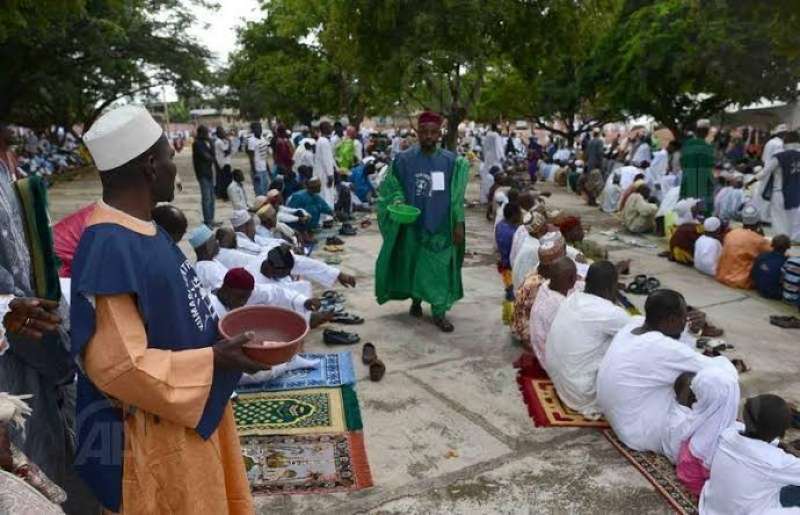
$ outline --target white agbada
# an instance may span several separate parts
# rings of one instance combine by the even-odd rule
[[[531,346],[540,364],[546,363],[546,341],[552,325],[559,308],[566,298],[565,296],[549,287],[550,281],[546,279],[539,287],[535,300],[531,309],[529,321],[529,330]]]
[[[622,189],[619,184],[614,184],[613,181],[615,176],[619,176],[619,172],[617,169],[607,177],[604,189],[599,198],[601,210],[607,213],[613,213],[617,211],[622,195]]]
[[[483,206],[489,202],[489,193],[495,182],[494,176],[490,172],[491,167],[484,163],[480,167],[479,171],[480,179],[479,201]]]
[[[661,149],[654,154],[652,162],[645,172],[646,181],[648,186],[654,191],[655,186],[661,184],[664,177],[666,175],[669,162],[669,157],[667,149]]]
[[[633,183],[636,175],[643,173],[642,169],[632,165],[624,166],[614,172],[620,174],[620,187],[623,192],[627,190]]]
[[[522,285],[528,273],[537,271],[539,263],[539,258],[538,253],[540,241],[536,238],[530,236],[523,242],[515,260],[511,262],[512,266],[512,280],[514,291],[517,291]]]
[[[305,148],[305,142],[309,141],[313,142],[313,140],[303,139],[295,150],[293,157],[293,171],[299,172],[299,166],[306,166],[313,169],[314,165],[314,159],[315,153],[312,151]]]
[[[512,244],[509,256],[511,265],[513,270],[513,265],[524,243],[527,239],[531,237],[528,231],[528,227],[523,224],[518,227],[516,231],[512,240]]]
[[[710,476],[701,493],[698,512],[702,515],[754,515],[784,513],[799,513],[798,508],[782,508],[780,502],[780,488],[791,485],[800,485],[800,459],[785,452],[771,443],[747,437],[741,434],[745,426],[738,423],[722,432],[710,472]]]
[[[717,267],[722,248],[721,242],[717,239],[702,234],[695,243],[694,258],[694,267],[699,271],[707,275],[714,277],[716,276]]]
[[[774,136],[768,140],[765,144],[763,148],[762,155],[762,163],[765,165],[778,153],[784,149],[784,143],[782,139],[778,136]]]
[[[634,152],[631,161],[636,164],[640,164],[644,162],[653,162],[653,155],[650,146],[650,144],[644,141],[638,142],[638,144]]]
[[[501,136],[496,132],[491,130],[486,133],[483,139],[483,153],[484,167],[487,171],[496,165],[500,166],[504,157],[504,150]]]
[[[788,235],[793,242],[800,242],[800,207],[789,210],[785,209],[784,204],[784,197],[782,189],[783,175],[782,170],[777,158],[773,157],[768,161],[763,170],[755,176],[766,185],[771,176],[773,180],[771,196],[769,203],[769,214],[774,234],[783,234]],[[800,150],[800,143],[790,143],[785,145],[784,150]]]
[[[259,244],[252,240],[245,234],[241,232],[236,232],[236,237],[237,249],[242,252],[249,254],[255,255],[259,255],[263,250]]]
[[[674,209],[680,199],[680,186],[675,186],[667,191],[664,195],[656,215],[657,218],[667,216],[665,215]]]
[[[689,449],[692,455],[703,462],[706,468],[711,468],[720,435],[736,421],[740,398],[740,391],[737,374],[733,374],[728,370],[716,367],[706,367],[698,372],[691,383],[691,389],[697,400],[692,406],[691,413],[686,426],[686,436],[689,440]]]
[[[325,287],[331,287],[336,281],[341,273],[338,269],[318,260],[301,255],[293,254],[294,266],[291,271],[292,275],[299,276],[313,281]],[[257,255],[233,249],[221,249],[216,259],[225,266],[229,268],[243,267],[252,273],[256,272],[260,275],[260,268],[269,251],[276,246],[285,242],[279,240],[270,246],[259,247],[260,251]]]
[[[735,188],[732,186],[726,186],[718,192],[714,199],[714,212],[716,216],[725,221],[730,221],[738,218],[739,214],[745,203],[743,188]]]
[[[640,320],[620,329],[601,362],[597,375],[597,399],[599,407],[607,420],[623,443],[634,450],[664,453],[668,446],[665,428],[669,426],[668,417],[677,402],[674,391],[674,382],[682,372],[698,372],[706,366],[726,367],[731,373],[736,374],[732,364],[723,356],[712,358],[703,356],[684,343],[669,337],[657,331],[651,331],[637,336],[631,332],[642,324]]]
[[[597,404],[596,383],[597,371],[601,361],[612,340],[619,330],[631,322],[631,316],[622,308],[599,296],[579,291],[572,294],[561,304],[551,326],[545,345],[546,362],[542,363],[549,375],[561,400],[569,407],[589,418],[598,418],[601,414]]]
[[[197,261],[195,265],[196,272],[202,286],[208,291],[212,291],[220,288],[229,269],[217,259],[205,260]]]
[[[298,293],[297,291],[272,284],[256,284],[252,293],[246,305],[264,305],[280,307],[292,310],[309,320],[310,316],[310,312],[306,310],[304,305],[308,297]],[[219,285],[213,288],[209,288],[209,298],[215,311],[220,318],[227,314],[228,310],[221,302],[213,291],[222,286],[222,281]]]
[[[316,142],[316,146],[314,156],[314,161],[313,176],[321,181],[321,188],[320,195],[329,205],[332,210],[334,206],[334,185],[328,186],[328,181],[334,177],[335,163],[331,142],[327,137],[320,135]]]

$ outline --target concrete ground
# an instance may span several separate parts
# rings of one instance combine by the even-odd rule
[[[426,319],[421,321],[408,317],[408,303],[376,304],[373,294],[373,267],[382,240],[375,225],[348,239],[341,267],[358,278],[358,288],[346,292],[350,309],[367,319],[357,330],[363,341],[373,341],[388,370],[382,382],[370,383],[367,369],[360,364],[360,345],[352,348],[359,377],[358,387],[368,456],[376,486],[349,494],[277,496],[257,498],[259,513],[548,513],[667,513],[671,511],[654,489],[596,430],[535,428],[521,400],[511,363],[520,353],[501,322],[502,286],[494,265],[491,228],[479,207],[467,211],[467,257],[464,270],[465,298],[449,313],[456,332],[445,336]],[[612,241],[600,232],[619,229],[619,222],[557,188],[548,203],[582,216],[591,227],[588,237],[610,245],[611,259],[633,258],[632,273],[656,275],[664,286],[680,290],[692,304],[706,311],[713,322],[726,330],[725,340],[737,346],[730,357],[743,357],[754,370],[742,376],[742,396],[772,392],[800,402],[800,354],[796,353],[797,333],[769,325],[770,314],[792,314],[792,310],[776,302],[760,299],[755,293],[728,288],[694,271],[655,256],[662,248],[636,247],[628,241]],[[100,197],[97,177],[85,176],[57,184],[49,193],[53,221]],[[186,150],[176,160],[185,186],[174,202],[187,213],[192,228],[201,221],[199,189],[191,171],[191,156]],[[326,351],[317,330],[306,341],[307,351]],[[218,202],[218,220],[225,220],[230,213],[229,205]],[[468,191],[468,199],[477,199],[477,183],[473,179]],[[660,245],[660,241],[624,236],[628,240]],[[246,160],[238,157],[234,164],[247,170]],[[194,257],[184,240],[182,245],[187,256]],[[640,307],[644,298],[632,298]]]

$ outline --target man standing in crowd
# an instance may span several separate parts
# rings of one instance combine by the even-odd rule
[[[318,192],[332,210],[334,206],[334,179],[336,168],[330,137],[331,133],[331,126],[329,121],[322,121],[319,126],[320,134],[317,140],[314,155],[314,163],[313,176],[319,180],[321,190]]]
[[[252,501],[229,399],[243,371],[254,372],[264,367],[243,354],[242,346],[252,334],[246,334],[232,340],[219,339],[217,318],[191,264],[165,232],[151,223],[151,212],[156,203],[173,200],[175,171],[173,152],[161,128],[143,107],[128,105],[103,114],[83,137],[99,171],[104,192],[81,238],[73,265],[71,313],[73,357],[81,357],[77,406],[79,443],[76,464],[84,479],[108,510],[130,513],[253,513]]]
[[[231,167],[232,151],[233,145],[230,137],[222,127],[218,126],[216,129],[216,139],[214,143],[214,149],[216,172],[216,197],[222,199],[227,199],[227,188],[232,179],[231,172]]]
[[[446,150],[437,148],[441,133],[442,117],[436,113],[424,112],[418,117],[418,131],[419,143],[396,157],[391,166],[391,170],[381,186],[378,211],[383,243],[376,265],[376,295],[379,305],[391,300],[413,299],[409,314],[414,317],[422,317],[422,300],[431,304],[434,324],[445,332],[452,332],[454,328],[444,315],[463,295],[461,268],[465,250],[464,195],[469,176],[469,165],[467,161]],[[421,211],[417,221],[402,226],[391,218],[388,207],[401,203],[413,205]]]
[[[263,135],[260,122],[253,122],[251,125],[251,134],[247,141],[247,153],[250,161],[254,192],[255,196],[265,195],[268,189],[269,177],[269,168],[267,160],[269,153],[269,143]]]
[[[783,148],[772,156],[766,163],[762,171],[756,176],[764,185],[762,198],[769,199],[769,215],[774,233],[788,235],[792,241],[800,243],[800,133],[797,131],[783,132]]]
[[[192,153],[193,165],[196,177],[200,186],[202,211],[204,224],[210,227],[216,227],[217,225],[214,220],[215,202],[214,179],[214,174],[213,170],[215,159],[210,140],[207,126],[202,125],[198,127],[195,139],[192,146]]]
[[[714,164],[714,151],[712,146],[706,142],[710,127],[710,121],[706,119],[700,119],[696,125],[695,136],[685,141],[682,146],[681,155],[682,178],[680,192],[680,199],[693,198],[702,200],[704,211],[708,217],[713,211],[713,201],[714,185],[712,171]]]

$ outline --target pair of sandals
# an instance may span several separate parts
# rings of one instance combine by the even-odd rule
[[[640,295],[648,295],[662,286],[660,282],[656,277],[649,277],[643,274],[641,274],[636,276],[632,282],[627,286],[626,291],[633,294]]]
[[[769,320],[771,324],[782,328],[789,329],[800,329],[800,318],[793,316],[785,316],[773,315],[775,316],[770,316]]]
[[[374,382],[380,381],[385,374],[386,368],[383,362],[377,357],[376,348],[370,341],[364,344],[362,351],[362,363],[369,367],[370,380]]]
[[[433,317],[433,322],[441,331],[446,333],[450,333],[454,331],[454,327],[452,323],[444,317]],[[421,304],[416,304],[412,303],[409,313],[411,317],[418,318],[423,318],[423,313]]]

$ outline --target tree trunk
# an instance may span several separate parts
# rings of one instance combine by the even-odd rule
[[[458,140],[458,128],[460,124],[464,119],[464,114],[462,110],[457,109],[446,114],[446,118],[448,123],[448,130],[442,142],[442,146],[447,149],[456,152]]]

